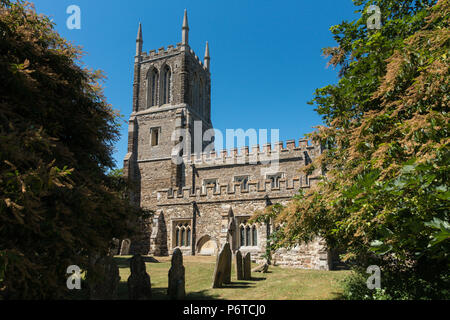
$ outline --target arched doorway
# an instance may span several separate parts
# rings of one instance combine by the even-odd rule
[[[218,250],[217,243],[217,242],[208,235],[204,235],[206,236],[201,237],[197,243],[197,254],[200,255],[208,256],[212,256],[216,255]]]

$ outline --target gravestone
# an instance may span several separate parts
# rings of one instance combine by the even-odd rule
[[[129,298],[131,300],[149,300],[151,297],[151,283],[150,276],[147,274],[144,260],[141,255],[135,255],[130,260],[130,268],[131,274],[127,281]]]
[[[119,254],[120,244],[120,240],[115,238],[113,238],[111,242],[110,248],[109,255],[114,256]]]
[[[243,270],[244,280],[251,280],[251,256],[250,252],[247,252],[243,260]]]
[[[256,267],[253,270],[252,268],[252,272],[265,273],[267,273],[269,267],[268,263],[265,263],[261,265]]]
[[[183,265],[183,256],[181,250],[178,248],[176,248],[173,253],[171,263],[171,267],[169,271],[168,288],[167,292],[170,299],[176,300],[180,300],[185,298],[185,269]]]
[[[243,261],[241,252],[238,250],[235,255],[235,263],[237,276],[237,280],[244,280],[243,269]]]
[[[226,251],[225,263],[224,274],[224,278],[223,283],[225,284],[229,284],[231,283],[231,279],[232,261],[232,253],[230,246],[231,247],[230,245],[225,248],[227,248]]]
[[[229,243],[227,241],[223,246],[217,257],[212,288],[218,288],[222,287],[226,283],[231,283],[231,265],[232,255]]]
[[[117,299],[117,292],[119,281],[120,281],[119,270],[113,258],[109,256],[105,256],[103,257],[91,258],[91,264],[96,267],[96,271],[94,275],[92,271],[88,271],[87,280],[91,300],[113,300]]]
[[[129,239],[124,239],[122,242],[120,251],[120,255],[122,256],[129,255],[129,253],[131,242]]]

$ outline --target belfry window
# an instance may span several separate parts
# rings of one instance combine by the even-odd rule
[[[201,112],[200,105],[200,82],[199,78],[197,74],[194,74],[192,86],[192,95],[191,97],[192,101],[192,105],[194,109],[200,112]]]
[[[162,104],[167,104],[171,102],[171,92],[172,80],[172,76],[170,68],[167,65],[164,70],[163,81]]]
[[[202,79],[200,77],[199,90],[199,110],[202,115],[204,115],[204,87]]]
[[[157,106],[157,103],[158,81],[159,80],[158,71],[154,69],[148,73],[147,80],[147,107]]]

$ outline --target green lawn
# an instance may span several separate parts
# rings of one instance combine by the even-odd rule
[[[340,282],[350,271],[322,271],[289,269],[271,266],[267,274],[254,273],[252,281],[237,281],[233,265],[232,274],[232,284],[220,289],[211,289],[215,261],[215,257],[189,257],[184,257],[184,264],[186,271],[186,290],[187,298],[192,300],[201,299],[252,300],[308,300],[339,299],[341,291]],[[153,300],[167,299],[166,295],[168,279],[168,271],[170,267],[170,257],[157,257],[159,263],[146,263],[146,269],[151,278]],[[119,290],[119,299],[127,299],[127,280],[130,274],[129,267],[129,257],[115,257],[116,261],[120,269],[121,280]]]

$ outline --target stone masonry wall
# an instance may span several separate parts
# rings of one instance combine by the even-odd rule
[[[221,152],[219,156],[203,155],[199,158],[195,155],[190,158],[185,158],[187,169],[194,163],[197,174],[197,184],[195,188],[188,186],[181,188],[164,188],[156,191],[156,206],[159,215],[163,215],[167,223],[167,238],[168,254],[176,247],[174,239],[174,227],[177,221],[188,221],[192,224],[194,213],[196,214],[196,251],[198,255],[199,246],[205,237],[211,240],[219,249],[227,240],[228,227],[230,220],[229,215],[231,210],[236,221],[245,221],[258,211],[263,211],[269,203],[278,203],[285,204],[302,188],[308,188],[316,182],[318,173],[312,176],[303,175],[300,170],[306,163],[306,159],[321,153],[317,146],[310,146],[302,140],[298,147],[292,141],[284,148],[284,144],[279,144],[279,148],[275,151],[264,148],[262,153],[257,147],[253,152],[237,154],[232,151],[228,153]],[[279,266],[309,269],[329,269],[328,254],[324,241],[317,240],[309,244],[300,245],[290,250],[284,249],[279,250],[273,254],[273,262]],[[252,260],[258,263],[263,263],[268,229],[270,233],[271,226],[263,224],[257,224],[257,246],[239,248],[243,253],[250,252],[252,256]],[[287,174],[281,179],[278,187],[272,187],[270,180],[266,180],[261,174],[265,168],[269,168],[271,164],[266,161],[269,156],[274,158],[274,154],[279,161],[278,170]],[[243,189],[239,183],[234,183],[232,178],[237,175],[249,175],[248,189]],[[219,178],[219,185],[217,189],[211,184],[205,188],[200,186],[202,179]],[[182,248],[183,253],[188,255],[192,254],[192,248]],[[188,171],[187,177],[191,176],[192,171]],[[252,155],[257,157],[256,161],[252,160]],[[194,202],[198,210],[194,211]]]

